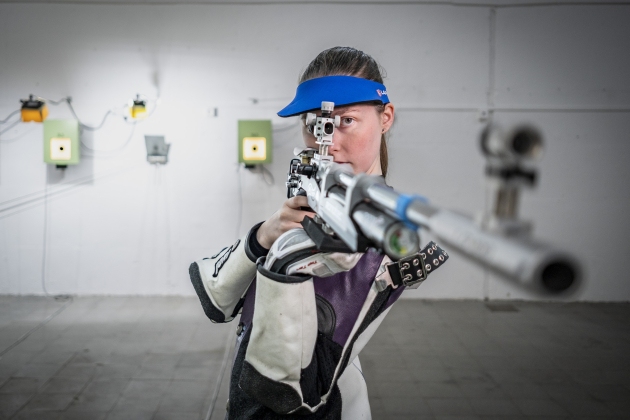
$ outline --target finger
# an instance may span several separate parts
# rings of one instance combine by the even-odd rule
[[[303,227],[300,223],[294,222],[292,222],[291,225],[288,230],[293,229],[300,228],[298,229],[303,229]]]
[[[291,221],[299,223],[302,222],[303,219],[308,216],[308,217],[312,218],[316,215],[314,214],[316,213],[307,211],[301,210],[294,210],[290,212],[289,219]]]
[[[288,207],[294,209],[298,209],[301,207],[308,207],[308,201],[307,197],[301,196],[294,196],[285,202]]]
[[[307,217],[314,218],[316,214],[317,213],[307,211],[303,211],[301,212],[305,215],[303,216],[309,216]]]

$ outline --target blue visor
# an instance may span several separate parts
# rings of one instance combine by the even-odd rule
[[[298,85],[295,97],[292,102],[277,113],[281,117],[290,117],[321,108],[322,101],[334,102],[335,106],[340,106],[371,101],[379,101],[385,104],[390,102],[384,85],[377,82],[361,78],[350,76],[327,76],[308,80]]]

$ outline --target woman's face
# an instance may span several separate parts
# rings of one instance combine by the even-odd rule
[[[394,120],[394,107],[390,104],[385,105],[383,112],[379,112],[376,106],[369,104],[358,104],[335,108],[332,115],[340,115],[340,126],[335,128],[333,139],[333,145],[329,147],[329,154],[333,156],[336,163],[346,163],[351,165],[354,173],[365,173],[375,175],[381,175],[380,150],[381,134],[389,130]],[[315,136],[309,132],[307,127],[303,125],[303,135],[306,147],[318,149]],[[321,115],[321,111],[317,111],[317,116]]]

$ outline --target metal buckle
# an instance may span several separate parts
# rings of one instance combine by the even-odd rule
[[[402,259],[398,261],[400,275],[403,285],[408,287],[421,284],[427,277],[427,273],[425,261],[422,255],[419,253]]]

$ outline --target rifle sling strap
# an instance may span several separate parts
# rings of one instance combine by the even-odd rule
[[[440,247],[435,242],[431,241],[419,252],[396,262],[391,263],[386,266],[393,283],[397,287],[403,285],[408,287],[413,286],[417,286],[425,280],[431,272],[435,271],[440,266],[444,264],[449,257],[447,253]]]

